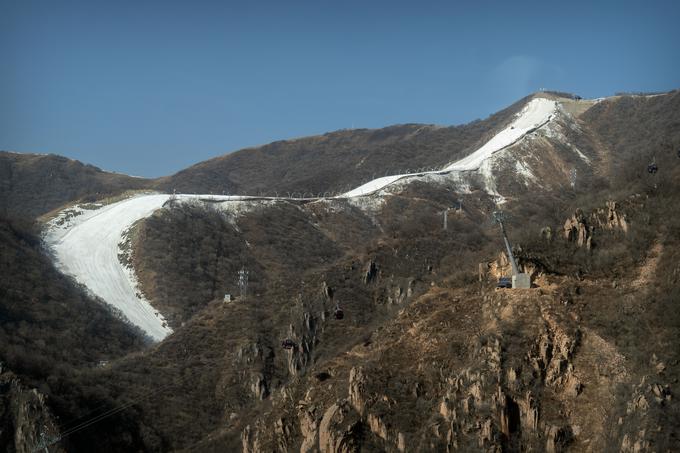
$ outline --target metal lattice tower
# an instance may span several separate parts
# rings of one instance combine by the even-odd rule
[[[572,168],[570,172],[570,182],[572,189],[574,189],[576,184],[577,172],[576,168]]]
[[[247,295],[249,271],[245,268],[241,268],[238,273],[238,285],[241,297],[245,297]]]

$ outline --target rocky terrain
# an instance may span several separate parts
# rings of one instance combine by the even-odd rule
[[[32,224],[14,213],[23,202],[13,189],[0,192],[5,212],[2,233],[0,332],[4,340],[0,349],[0,447],[7,451],[31,451],[44,446],[50,451],[334,451],[588,451],[655,452],[676,451],[680,445],[680,411],[677,400],[680,354],[676,341],[680,332],[680,196],[680,92],[657,96],[622,96],[596,101],[576,101],[558,94],[541,94],[559,101],[559,114],[547,125],[489,159],[477,172],[412,178],[367,198],[305,202],[292,200],[234,206],[206,201],[171,202],[134,227],[130,234],[130,258],[146,298],[167,318],[175,333],[154,345],[51,267]],[[485,121],[453,128],[403,126],[375,131],[345,131],[243,151],[200,164],[167,179],[130,181],[98,171],[85,172],[75,163],[74,176],[105,185],[73,193],[66,184],[57,197],[29,211],[33,218],[66,204],[146,188],[177,188],[183,192],[262,191],[333,191],[368,180],[376,170],[445,165],[478,146],[522,107],[524,100]],[[532,289],[496,290],[497,279],[510,272],[500,233],[490,214],[500,208],[506,212],[508,232],[521,268],[532,275]],[[225,303],[224,294],[240,295],[235,275],[241,267],[249,270],[248,294]],[[3,155],[33,171],[27,157]],[[73,308],[89,306],[91,320]],[[659,172],[646,172],[653,159]],[[39,279],[44,290],[33,289]]]

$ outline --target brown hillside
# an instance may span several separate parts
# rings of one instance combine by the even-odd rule
[[[544,130],[498,154],[489,170],[455,179],[419,178],[380,197],[307,203],[273,202],[234,206],[224,203],[174,201],[134,227],[133,263],[145,294],[169,319],[176,331],[160,343],[140,352],[134,343],[112,341],[116,326],[102,332],[101,341],[112,343],[110,360],[104,366],[88,366],[89,357],[100,357],[100,343],[85,344],[81,315],[68,313],[62,318],[36,310],[5,335],[15,349],[43,351],[37,359],[31,354],[0,357],[27,386],[39,388],[57,419],[58,447],[70,451],[300,452],[439,451],[666,452],[680,446],[680,407],[678,403],[680,302],[680,171],[677,92],[657,97],[620,97],[586,105],[573,102],[551,130]],[[226,173],[243,171],[233,190],[274,190],[292,190],[307,163],[310,185],[325,169],[311,148],[285,141],[266,154],[263,147],[210,161],[172,177],[188,191],[220,191]],[[437,157],[435,133],[452,142],[454,133],[428,127],[420,143],[411,125],[385,129],[359,169],[383,151]],[[4,268],[16,267],[18,274],[5,282],[4,295],[24,296],[36,279],[38,241],[8,228],[13,259]],[[533,276],[534,287],[524,290],[496,289],[497,279],[508,270],[501,237],[490,213],[500,207],[507,213],[506,226],[521,268]],[[339,144],[346,131],[300,141],[326,143],[334,177],[313,190],[328,190],[353,173],[339,169],[362,161]],[[70,340],[62,351],[40,341],[36,333],[58,321]],[[237,294],[236,273],[242,266],[250,269],[249,295],[225,304],[223,293]],[[19,316],[24,310],[4,300],[0,313]],[[50,296],[56,303],[71,301],[69,286]],[[369,143],[369,132],[355,131],[350,143]],[[647,173],[648,155],[654,153],[659,167],[657,174]],[[87,350],[86,359],[65,357],[70,350]],[[462,209],[450,210],[445,231],[442,212],[461,201]],[[275,167],[286,167],[278,187]],[[15,418],[0,416],[5,431]],[[577,169],[576,185],[570,185],[570,170]],[[343,308],[344,318],[335,319],[336,304]],[[498,206],[494,188],[507,200]],[[282,348],[284,338],[293,341],[291,349]],[[65,365],[45,368],[45,360]]]
[[[0,151],[0,215],[9,218],[19,217],[26,218],[34,218],[75,200],[92,201],[121,193],[127,190],[141,189],[150,187],[150,181],[125,175],[105,172],[96,167],[63,157],[54,155],[20,154]]]
[[[337,131],[318,136],[275,142],[261,147],[242,150],[200,163],[159,181],[157,186],[163,190],[189,193],[252,194],[284,195],[289,192],[313,194],[346,191],[376,177],[423,168],[441,167],[464,156],[480,145],[508,122],[511,116],[520,110],[528,97],[484,120],[477,120],[465,125],[448,127],[417,124],[400,125],[374,130],[362,129]]]

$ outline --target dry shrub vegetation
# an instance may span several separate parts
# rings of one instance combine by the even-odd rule
[[[58,272],[43,251],[34,224],[29,221],[0,219],[0,361],[2,370],[14,372],[25,385],[36,388],[47,397],[48,405],[66,421],[97,406],[102,411],[114,406],[118,402],[108,385],[92,381],[90,377],[101,364],[145,348],[146,342],[141,332],[130,325],[108,305],[94,300],[72,281]],[[119,436],[124,433],[125,427],[113,428]],[[2,449],[11,446],[0,445]]]
[[[63,157],[54,155],[20,154],[0,151],[0,215],[9,218],[34,218],[74,201],[81,200],[85,202],[98,200],[130,190],[150,188],[152,181],[120,174],[105,172],[96,167]]]
[[[360,129],[341,130],[318,136],[275,142],[261,147],[242,150],[200,163],[158,181],[158,187],[163,190],[193,193],[232,193],[258,195],[261,191],[268,194],[294,192],[298,194],[346,191],[376,177],[427,167],[440,167],[457,159],[488,139],[493,132],[510,121],[512,115],[520,110],[527,99],[523,99],[483,120],[477,120],[464,125],[448,127],[417,124],[398,125],[376,130]]]
[[[436,338],[445,324],[453,339],[434,359],[465,363],[472,337],[482,345],[488,340],[475,334],[479,331],[480,288],[488,294],[494,283],[477,283],[477,263],[494,259],[503,247],[498,228],[490,219],[494,206],[482,191],[459,195],[450,188],[414,183],[402,194],[389,196],[379,213],[364,212],[344,202],[334,206],[282,204],[244,214],[235,221],[223,212],[203,206],[182,205],[160,211],[135,230],[134,259],[146,295],[168,316],[176,332],[161,344],[144,350],[141,337],[52,268],[30,224],[13,219],[0,222],[0,301],[0,359],[26,382],[44,392],[64,424],[128,402],[136,403],[126,410],[66,439],[63,444],[72,451],[162,451],[193,447],[215,431],[221,433],[215,450],[238,450],[243,426],[269,409],[268,399],[261,403],[252,390],[253,377],[261,375],[270,394],[286,385],[297,386],[303,378],[290,374],[289,354],[280,348],[280,340],[291,336],[308,347],[307,369],[327,372],[323,383],[346,382],[347,376],[330,373],[339,358],[360,363],[360,352],[378,338],[392,338],[399,347],[387,351],[380,361],[363,364],[376,376],[387,375],[394,366],[393,394],[411,394],[409,366],[422,352],[402,338],[404,325],[392,323],[404,306],[393,302],[399,290],[413,289],[412,301],[433,287],[442,289],[430,299],[435,308],[451,303],[456,316],[439,320],[425,303],[407,321],[418,324],[428,339]],[[680,333],[679,289],[680,231],[680,160],[674,153],[680,145],[677,124],[677,94],[657,101],[622,98],[618,107],[604,103],[588,113],[587,123],[611,159],[577,190],[536,194],[508,204],[508,230],[522,261],[532,263],[560,282],[580,309],[583,324],[616,346],[627,357],[632,373],[642,374],[653,352],[667,357],[667,376],[679,376],[680,353],[674,346]],[[630,233],[595,229],[593,250],[579,248],[560,237],[563,223],[578,207],[588,214],[609,200],[617,201],[631,224]],[[662,246],[658,269],[642,296],[628,287],[655,242]],[[218,167],[203,184],[194,181],[199,165],[171,183],[197,190],[215,189],[227,171]],[[228,305],[221,302],[224,293],[236,294],[236,273],[242,265],[250,270],[250,295]],[[528,347],[519,320],[515,331],[508,329],[504,355],[509,360]],[[300,148],[280,188],[291,187],[310,150]],[[442,211],[462,197],[464,212],[449,214],[447,231],[442,230]],[[665,428],[679,426],[676,406],[657,415]],[[634,427],[612,421],[612,445]],[[629,119],[651,114],[661,119],[632,129]],[[660,448],[678,441],[668,429],[657,438]],[[257,151],[285,156],[290,142]],[[646,172],[647,159],[653,153],[660,169],[654,177]],[[347,315],[341,322],[332,318],[332,309],[337,300]],[[376,278],[366,283],[364,279],[370,261],[376,264]],[[617,401],[623,411],[631,390],[622,388]],[[413,406],[404,415],[417,420],[424,407]],[[271,171],[245,186],[257,191]],[[323,281],[335,291],[329,302],[321,292]],[[621,300],[634,297],[633,312],[623,310]],[[554,238],[546,241],[540,231],[550,225]],[[651,139],[663,133],[670,146]],[[99,360],[112,360],[108,366],[94,367]]]

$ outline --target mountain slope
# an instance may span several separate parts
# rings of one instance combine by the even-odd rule
[[[135,178],[125,175],[105,172],[93,166],[59,156],[53,155],[21,154],[0,151],[0,216],[11,218],[17,217],[32,218],[41,215],[75,200],[92,201],[121,193],[127,190],[143,189],[150,186],[149,181],[141,178]]]
[[[423,168],[441,167],[464,156],[488,140],[495,130],[502,128],[528,100],[524,99],[486,119],[459,126],[448,127],[414,124],[402,125],[373,130],[342,130],[318,136],[276,142],[260,147],[241,150],[200,163],[159,181],[159,188],[170,192],[260,195],[262,191],[270,196],[296,192],[302,194],[346,191],[378,176],[403,173]]]
[[[153,309],[141,295],[137,286],[134,270],[128,269],[129,264],[120,262],[125,252],[121,247],[125,242],[134,223],[152,214],[170,199],[170,195],[142,195],[104,206],[90,205],[86,211],[79,208],[64,211],[51,221],[45,239],[63,272],[73,276],[95,294],[124,313],[130,321],[156,340],[160,340],[172,332],[161,313]],[[390,187],[393,183],[431,175],[449,178],[454,174],[478,170],[483,163],[499,151],[521,140],[528,134],[547,124],[556,113],[556,101],[539,97],[529,101],[508,126],[496,134],[486,143],[468,156],[437,171],[378,178],[340,196],[349,199],[366,196]],[[241,204],[268,203],[264,201],[242,201],[233,196],[210,196],[210,203],[222,205],[235,205],[226,209],[238,211]],[[172,200],[200,200],[201,196],[177,195]],[[322,198],[321,201],[335,202],[334,198]],[[274,198],[270,201],[286,201]]]
[[[206,197],[172,201],[132,228],[128,259],[133,264],[144,296],[167,317],[175,333],[141,353],[121,354],[104,366],[78,368],[77,378],[40,376],[51,384],[43,390],[65,436],[55,444],[69,451],[392,451],[500,450],[509,451],[674,451],[678,444],[680,413],[675,397],[680,358],[674,345],[679,334],[678,301],[678,184],[680,180],[678,92],[656,97],[627,97],[590,101],[560,98],[552,121],[489,156],[477,170],[406,178],[369,196],[307,203],[291,200],[239,203]],[[522,268],[534,275],[535,288],[521,291],[495,291],[496,278],[508,271],[502,240],[490,214],[501,206],[508,216],[507,226]],[[248,296],[224,304],[223,293],[238,294],[236,271],[243,266],[251,272]],[[509,116],[472,149],[477,149],[512,122]],[[646,152],[655,152],[659,172],[648,174]],[[20,375],[30,383],[37,370],[22,366]],[[73,419],[96,422],[74,430]],[[345,311],[343,319],[334,318],[336,303]],[[634,148],[620,153],[628,140],[637,140]],[[291,350],[282,348],[284,338],[296,344]],[[20,340],[38,348],[28,334]],[[108,417],[106,409],[122,408]]]

